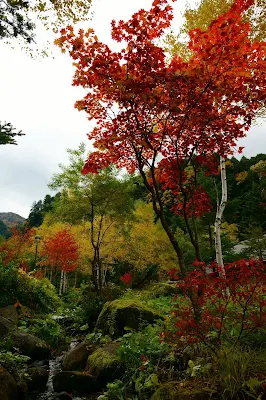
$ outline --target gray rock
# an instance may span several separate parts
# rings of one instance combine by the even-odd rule
[[[68,393],[66,392],[62,392],[58,394],[57,397],[59,400],[72,400],[72,396]]]
[[[15,330],[16,330],[16,325],[12,322],[2,316],[0,316],[0,340],[2,340],[9,335]]]
[[[18,397],[17,386],[16,382],[10,373],[7,371],[1,366],[0,367],[0,390],[1,400],[17,400]]]
[[[11,305],[4,307],[0,308],[0,316],[1,316],[7,319],[12,322],[16,325],[18,324],[18,314],[17,309],[12,305]]]
[[[28,391],[36,391],[41,392],[45,390],[46,388],[47,383],[49,375],[49,373],[46,369],[39,367],[33,367],[26,370],[29,375],[30,379],[28,382]]]
[[[12,336],[12,345],[20,350],[21,353],[29,357],[33,360],[45,360],[50,358],[50,355],[51,351],[49,347],[45,342],[34,336],[27,333],[17,332],[15,332]]]
[[[82,370],[85,368],[88,357],[95,349],[95,347],[90,345],[86,342],[82,342],[68,352],[65,356],[62,366],[62,370],[69,371],[77,371]]]
[[[92,375],[74,371],[62,371],[54,375],[53,380],[53,387],[56,392],[60,392],[64,391],[71,392],[75,391],[81,393],[88,394],[94,392],[97,388],[97,384],[96,380]]]

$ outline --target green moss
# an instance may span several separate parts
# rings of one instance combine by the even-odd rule
[[[138,330],[144,325],[154,322],[154,320],[164,317],[152,308],[145,305],[139,301],[134,300],[130,299],[121,298],[110,302],[106,303],[103,308],[99,316],[96,324],[96,328],[102,330],[106,334],[110,334],[117,337],[123,335],[126,327],[130,327],[131,329]]]
[[[102,372],[103,371],[109,368],[112,368],[117,365],[119,361],[118,357],[115,352],[111,351],[107,351],[107,349],[105,348],[99,348],[91,355],[88,358],[87,366],[88,366],[90,373],[97,376],[101,374]]]
[[[214,391],[208,388],[203,388],[201,382],[193,381],[172,381],[164,384],[155,392],[151,398],[151,400],[206,400],[210,399],[214,392]]]

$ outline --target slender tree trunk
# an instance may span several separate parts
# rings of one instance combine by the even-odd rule
[[[217,210],[215,222],[215,228],[214,232],[215,236],[215,243],[216,261],[218,266],[220,270],[220,274],[224,277],[226,276],[224,266],[223,256],[222,252],[221,233],[221,227],[223,214],[227,203],[227,187],[226,172],[226,168],[225,159],[222,157],[220,157],[220,169],[222,189],[222,195],[220,205],[217,195]]]
[[[50,279],[49,279],[52,284],[53,271],[53,267],[51,267],[50,275]]]
[[[208,224],[208,229],[209,239],[210,249],[213,254],[213,239],[212,235],[211,226],[209,222]]]
[[[68,272],[64,271],[63,287],[63,293],[66,293],[67,291],[68,281],[67,277],[67,273]]]
[[[60,282],[59,291],[59,295],[63,294],[62,293],[63,286],[64,272],[65,271],[61,270]]]

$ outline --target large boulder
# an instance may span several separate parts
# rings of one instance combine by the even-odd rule
[[[190,380],[188,381],[177,381],[179,382],[174,381],[165,383],[159,388],[155,392],[152,396],[150,400],[208,400],[214,397],[213,396],[214,392],[206,388],[201,388],[200,385],[195,384]]]
[[[96,324],[96,328],[102,330],[104,334],[111,335],[115,337],[123,336],[125,332],[125,326],[135,330],[139,330],[143,324],[148,323],[153,323],[157,319],[164,317],[153,310],[140,302],[133,300],[122,299],[118,299],[111,302],[106,303],[103,308],[99,316]]]
[[[12,322],[2,316],[0,316],[0,340],[2,340],[8,336],[14,331],[16,330],[16,325]]]
[[[12,322],[16,325],[18,324],[19,315],[18,314],[16,307],[12,306],[14,305],[10,305],[5,307],[0,308],[0,316],[1,316],[7,319]]]
[[[16,382],[10,373],[7,371],[1,366],[0,367],[0,392],[1,400],[17,400],[18,397],[17,386]]]
[[[68,352],[67,353],[64,358],[62,366],[62,370],[69,371],[75,371],[84,370],[88,357],[95,349],[95,347],[85,342],[82,342],[76,346]]]
[[[95,376],[101,387],[104,387],[107,382],[111,382],[116,379],[120,377],[123,373],[124,369],[119,358],[117,354],[118,343],[109,343],[101,348],[99,348],[90,355],[87,360],[86,369],[91,375]]]
[[[51,351],[49,347],[45,342],[38,338],[30,334],[26,333],[18,332],[12,333],[12,346],[19,349],[22,354],[27,356],[34,360],[45,360],[50,358]]]
[[[75,392],[87,394],[94,392],[97,388],[98,383],[96,381],[95,377],[94,377],[88,373],[84,373],[75,371],[61,371],[54,375],[53,380],[53,386],[55,392],[60,392],[64,391],[69,392]]]
[[[40,367],[33,367],[27,369],[27,372],[29,376],[28,387],[28,391],[30,392],[34,391],[43,392],[46,388],[49,376],[49,372],[47,369]]]

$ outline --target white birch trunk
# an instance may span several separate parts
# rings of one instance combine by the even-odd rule
[[[63,293],[66,293],[67,291],[67,284],[68,282],[67,277],[67,273],[68,272],[64,271],[64,277],[63,284],[64,282],[63,289]]]
[[[59,291],[59,295],[63,294],[62,293],[63,286],[64,272],[65,271],[61,270],[60,282]]]
[[[223,214],[227,203],[227,187],[226,172],[226,168],[225,159],[222,157],[220,157],[220,169],[222,189],[222,196],[220,204],[218,204],[218,198],[217,201],[217,210],[215,222],[215,228],[214,232],[215,236],[215,245],[216,257],[216,261],[220,270],[220,274],[224,277],[226,276],[224,266],[222,250],[221,235],[221,227]]]

